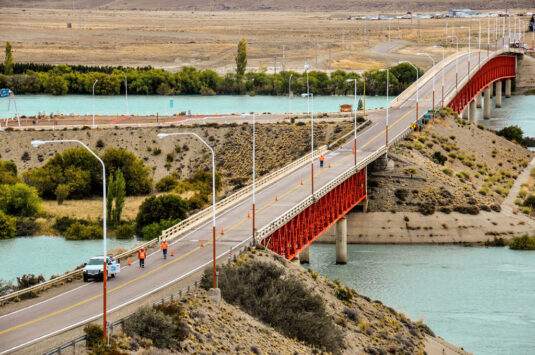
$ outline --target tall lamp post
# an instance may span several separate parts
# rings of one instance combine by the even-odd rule
[[[314,195],[314,115],[310,108],[310,98],[314,95],[310,93],[309,78],[308,72],[310,68],[310,64],[306,63],[304,69],[306,74],[307,94],[307,108],[308,112],[311,116],[311,194]]]
[[[105,165],[101,158],[85,144],[78,140],[73,140],[67,139],[65,140],[32,140],[31,143],[32,147],[36,148],[42,145],[60,143],[75,143],[80,145],[93,155],[98,160],[102,167],[102,194],[103,198],[102,203],[102,212],[103,234],[103,338],[107,339],[107,218],[106,195],[106,170]]]
[[[256,113],[250,114],[242,114],[242,117],[251,116],[253,121],[252,128],[252,231],[253,241],[256,245]]]
[[[441,71],[441,106],[443,109],[444,105],[444,78],[445,68],[443,67]],[[444,62],[445,56],[445,49],[444,47],[439,45],[435,45],[434,47],[443,49],[442,50],[442,62]]]
[[[435,75],[433,75],[432,82],[432,99],[433,115],[434,117],[435,103]],[[435,59],[430,55],[426,53],[417,53],[417,55],[422,56],[426,56],[432,61],[432,65],[434,68],[435,64]]]
[[[127,116],[130,116],[129,111],[128,94],[128,86],[127,75],[126,72],[124,76],[125,78],[125,97],[127,113]]]
[[[358,79],[355,78],[351,79],[347,79],[346,82],[354,82],[354,105],[353,109],[354,117],[354,141],[353,145],[354,163],[356,166],[357,162],[357,111],[358,107],[357,100],[357,80]]]
[[[407,61],[402,61],[397,63],[400,63],[398,64],[405,63],[409,64],[415,69],[416,73],[416,122],[418,121],[419,117],[419,82],[418,84],[419,76],[419,71],[417,67],[411,62]]]
[[[471,54],[471,30],[470,26],[461,26],[460,29],[465,28],[469,29],[468,30],[468,75],[470,74],[470,70],[471,68],[470,64]]]
[[[455,63],[456,70],[455,77],[455,87],[457,91],[458,85],[458,60],[459,44],[459,40],[457,36],[453,35],[450,36],[447,37],[450,38],[457,40],[456,41],[456,51],[457,53]]]
[[[191,132],[175,132],[173,133],[160,133],[156,136],[160,139],[163,139],[172,136],[192,136],[196,138],[206,146],[210,152],[212,156],[212,247],[213,269],[213,282],[212,284],[214,289],[218,289],[217,276],[216,253],[216,188],[215,165],[215,153],[213,148],[204,140],[200,136],[195,133]]]
[[[93,110],[92,119],[92,124],[94,128],[95,126],[95,105],[94,101],[95,93],[95,85],[97,84],[98,80],[99,79],[96,79],[93,84],[92,87],[92,112]]]

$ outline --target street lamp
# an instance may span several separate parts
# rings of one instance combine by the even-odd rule
[[[468,76],[470,73],[470,67],[471,49],[471,30],[470,26],[461,26],[460,29],[465,28],[469,29],[468,30]]]
[[[252,129],[252,231],[253,241],[256,245],[256,182],[255,184],[256,178],[256,113],[250,114],[242,114],[242,117],[251,116],[253,120]]]
[[[310,98],[313,94],[310,93],[309,78],[308,72],[311,66],[307,63],[305,63],[304,69],[306,74],[307,92],[307,108],[308,112],[311,116],[311,190],[312,196],[314,193],[314,115],[312,111],[311,113],[310,106]]]
[[[95,127],[95,106],[94,102],[95,90],[95,85],[97,84],[98,80],[99,79],[96,79],[93,84],[92,87],[92,110],[93,108],[92,123],[93,127]]]
[[[455,78],[455,87],[457,91],[458,85],[458,60],[459,44],[459,40],[457,36],[453,35],[447,37],[450,38],[457,40],[456,41],[456,52],[457,52],[456,56],[455,65],[456,69]]]
[[[418,121],[419,117],[419,82],[418,84],[419,76],[419,71],[417,67],[412,63],[409,61],[401,61],[397,63],[399,64],[404,63],[410,64],[415,70],[416,72],[416,121]]]
[[[177,132],[175,133],[160,133],[156,136],[160,139],[163,139],[167,137],[174,136],[192,136],[196,138],[206,146],[210,152],[212,156],[212,241],[213,273],[213,287],[215,290],[218,286],[217,280],[216,251],[216,189],[215,166],[215,153],[213,148],[204,140],[200,136],[195,133],[191,132]]]
[[[386,71],[386,94],[387,104],[386,108],[385,127],[385,140],[386,156],[388,159],[388,144],[389,116],[389,108],[390,104],[389,93],[389,77],[390,71],[387,67],[386,69],[382,69],[379,71]]]
[[[128,86],[127,75],[126,73],[124,74],[125,80],[125,98],[126,102],[127,116],[130,116],[129,112],[128,95]]]
[[[443,109],[444,105],[444,79],[445,67],[443,67],[441,71],[441,106]],[[445,56],[445,47],[438,45],[433,46],[437,48],[442,48],[442,62],[444,62]]]
[[[432,102],[433,112],[434,112],[435,106],[435,75],[433,75],[432,82]],[[417,53],[417,55],[422,56],[426,56],[431,59],[433,68],[435,65],[435,59],[430,55],[426,53]],[[433,114],[434,117],[434,113]]]
[[[79,140],[65,139],[63,140],[32,140],[31,143],[32,147],[36,148],[42,145],[58,143],[75,143],[80,145],[93,155],[98,160],[102,167],[102,187],[103,185],[102,194],[103,198],[102,203],[103,239],[103,315],[103,338],[107,340],[107,218],[106,195],[106,170],[105,165],[101,158],[95,153],[85,144]]]
[[[354,142],[353,146],[354,162],[355,166],[357,163],[357,111],[358,107],[357,100],[357,80],[358,79],[355,78],[351,79],[347,79],[346,82],[354,82],[354,105],[353,109],[354,115]]]

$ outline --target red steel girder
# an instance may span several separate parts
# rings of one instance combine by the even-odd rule
[[[457,94],[448,105],[451,108],[459,114],[473,98],[480,93],[489,85],[495,81],[508,78],[512,78],[516,76],[516,60],[514,55],[501,55],[490,60],[482,66],[479,70],[461,90]]]
[[[269,249],[290,260],[297,256],[301,250],[309,245],[337,221],[344,216],[355,206],[366,198],[366,168],[364,168],[334,188],[321,198],[294,217],[284,225],[264,240],[262,244],[266,245]]]

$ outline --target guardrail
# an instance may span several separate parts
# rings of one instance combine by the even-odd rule
[[[156,245],[161,238],[173,240],[181,236],[181,234],[201,224],[209,219],[211,215],[211,206],[200,211],[180,222],[178,224],[163,231],[160,237],[139,245],[135,248],[119,254],[115,256],[116,259],[123,260],[134,255],[141,247],[146,248],[150,248]],[[63,275],[39,284],[20,290],[15,291],[6,295],[0,297],[0,306],[11,300],[27,294],[45,290],[63,282],[70,282],[82,276],[82,269],[78,269],[67,273]],[[257,192],[286,176],[311,160],[311,152],[283,167],[260,178],[256,182]],[[216,212],[220,212],[240,202],[252,194],[252,186],[250,185],[241,189],[229,196],[223,199],[216,204]],[[318,148],[314,153],[314,159],[327,152],[327,146],[325,145]]]

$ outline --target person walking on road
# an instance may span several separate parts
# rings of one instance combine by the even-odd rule
[[[322,153],[322,155],[320,155],[319,160],[320,164],[320,168],[323,168],[324,164],[325,157]]]
[[[145,248],[141,248],[138,250],[138,254],[139,264],[141,268],[144,268],[145,264],[146,252]]]
[[[168,243],[165,239],[161,241],[160,245],[160,249],[161,249],[163,254],[163,258],[166,259],[167,257],[167,253],[169,244]]]

